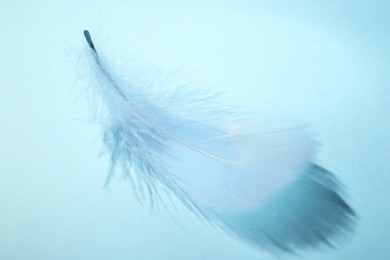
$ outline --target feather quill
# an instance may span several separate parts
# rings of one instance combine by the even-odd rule
[[[293,252],[304,249],[318,247],[325,244],[333,246],[339,236],[353,229],[355,214],[343,197],[342,187],[332,173],[313,163],[317,145],[302,129],[275,125],[266,125],[259,127],[242,127],[225,111],[211,111],[210,100],[202,97],[194,101],[199,109],[212,115],[216,113],[214,121],[202,120],[201,116],[191,116],[183,106],[183,110],[172,108],[173,102],[180,102],[176,95],[153,98],[145,94],[141,87],[124,82],[122,78],[114,73],[96,50],[89,31],[85,30],[84,35],[88,44],[96,86],[108,111],[106,118],[102,121],[104,129],[104,140],[110,152],[113,166],[121,163],[126,173],[132,173],[135,191],[143,197],[147,194],[153,201],[157,198],[161,187],[177,197],[192,211],[231,235],[256,246],[274,252]],[[190,99],[183,91],[178,94],[187,104],[191,104]],[[225,115],[227,120],[220,120]]]

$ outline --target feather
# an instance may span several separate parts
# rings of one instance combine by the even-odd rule
[[[227,233],[259,248],[275,252],[290,252],[327,245],[334,246],[339,236],[353,229],[356,215],[344,199],[342,187],[332,173],[313,163],[315,153],[318,145],[300,127],[288,127],[276,124],[246,124],[236,115],[212,105],[215,101],[209,99],[205,93],[186,95],[186,88],[172,94],[164,93],[154,97],[140,86],[126,82],[110,68],[105,60],[98,54],[89,32],[85,30],[84,35],[89,47],[89,55],[96,87],[104,102],[107,112],[101,120],[104,131],[104,141],[111,153],[112,165],[122,165],[125,173],[131,175],[136,193],[142,201],[147,195],[154,202],[159,196],[159,191],[163,189],[176,196],[182,203],[196,214]]]

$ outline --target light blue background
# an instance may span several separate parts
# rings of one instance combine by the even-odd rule
[[[306,123],[323,145],[317,160],[324,166],[336,172],[347,188],[351,202],[360,216],[355,234],[345,241],[339,250],[308,252],[297,257],[282,257],[286,259],[367,259],[384,260],[390,258],[390,190],[390,73],[390,3],[384,0],[370,1],[305,1],[280,1],[193,1],[83,1],[16,1],[0,4],[0,259],[258,259],[274,259],[274,257],[241,244],[210,228],[180,206],[170,211],[174,218],[163,210],[150,213],[149,208],[138,205],[128,182],[116,179],[109,190],[102,188],[109,168],[108,156],[99,156],[103,149],[99,126],[90,122],[85,82],[80,77],[83,67],[80,54],[86,47],[82,33],[82,29],[89,29],[98,47],[115,61],[129,55],[138,57],[137,63],[177,73],[179,79],[194,84],[208,84],[225,93],[230,102],[275,115],[281,118]]]

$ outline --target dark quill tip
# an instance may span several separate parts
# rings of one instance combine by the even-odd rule
[[[84,30],[84,35],[87,42],[90,48],[96,52],[95,46],[94,45],[89,31],[88,30]]]

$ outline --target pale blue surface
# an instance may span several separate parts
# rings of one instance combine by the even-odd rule
[[[390,150],[390,79],[388,75],[390,53],[389,4],[385,1],[280,1],[252,1],[204,3],[158,2],[140,3],[136,1],[101,3],[95,1],[79,4],[62,1],[51,3],[27,2],[22,4],[1,4],[0,58],[0,90],[0,259],[274,259],[212,230],[182,208],[171,210],[172,218],[164,210],[150,214],[148,208],[137,204],[129,184],[119,180],[114,182],[109,191],[102,188],[109,166],[108,157],[98,157],[102,149],[99,126],[88,122],[90,117],[84,83],[77,80],[77,66],[78,52],[86,48],[81,30],[89,29],[108,55],[112,53],[113,61],[120,60],[123,53],[135,55],[146,68],[150,63],[165,70],[177,72],[193,84],[208,84],[227,93],[229,101],[295,121],[306,122],[317,135],[323,146],[318,158],[320,163],[335,172],[347,187],[353,205],[360,217],[356,232],[340,249],[321,252],[308,252],[305,259],[388,259],[390,251],[387,245],[390,238],[389,214]],[[129,68],[135,65],[126,59]]]

